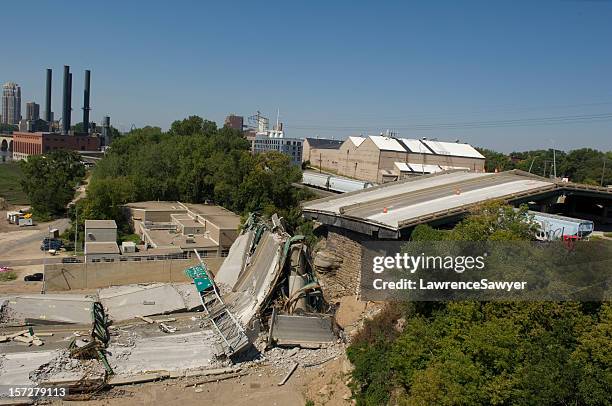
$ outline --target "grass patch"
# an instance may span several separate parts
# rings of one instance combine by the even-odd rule
[[[0,282],[6,282],[14,280],[17,278],[17,274],[13,271],[9,271],[7,272],[1,272],[0,275]]]
[[[19,165],[17,162],[11,162],[9,163],[0,163],[0,196],[6,199],[10,204],[18,205],[29,204],[26,194],[23,191],[21,187],[21,179],[23,178],[23,174]]]
[[[120,244],[124,242],[134,242],[135,244],[139,244],[141,240],[140,236],[137,234],[126,234],[124,235],[120,235],[119,238],[119,242]]]
[[[612,232],[605,232],[603,235],[606,237],[611,238],[612,238]]]

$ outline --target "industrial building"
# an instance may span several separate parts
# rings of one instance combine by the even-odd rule
[[[102,125],[102,134],[98,134],[89,119],[90,103],[90,71],[86,69],[84,78],[83,111],[83,128],[81,132],[75,132],[71,130],[72,92],[72,76],[69,66],[64,66],[64,74],[61,131],[55,131],[53,127],[51,106],[52,69],[47,69],[46,75],[46,101],[44,122],[38,119],[39,109],[37,103],[28,103],[26,126],[12,135],[12,148],[7,148],[11,153],[11,158],[15,160],[25,159],[29,156],[47,153],[56,150],[99,151],[102,146],[110,144],[110,117],[104,117]],[[40,126],[46,129],[40,132]]]
[[[2,98],[2,106],[1,123],[6,124],[17,125],[21,119],[21,89],[19,85],[13,82],[8,82],[3,85]]]
[[[412,176],[440,172],[452,169],[465,169],[476,172],[483,172],[485,168],[485,157],[474,148],[468,144],[456,142],[444,142],[435,140],[398,138],[380,135],[380,136],[357,137],[353,136],[349,137],[344,141],[309,138],[305,139],[302,159],[312,167],[323,171],[327,171],[340,175],[371,182],[382,183],[406,178]]]
[[[84,247],[85,261],[89,262],[112,261],[119,257],[119,248],[117,244],[117,226],[114,220],[85,220],[85,247]]]
[[[216,205],[198,204],[185,204],[178,202],[151,201],[145,202],[130,203],[125,205],[126,213],[129,217],[135,232],[139,235],[144,243],[143,250],[149,253],[162,255],[185,254],[190,257],[195,249],[204,257],[225,257],[237,236],[240,223],[240,217],[232,212]]]

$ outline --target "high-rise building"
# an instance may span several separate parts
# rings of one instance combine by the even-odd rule
[[[7,124],[18,124],[21,119],[21,89],[15,82],[8,82],[3,85],[2,102],[2,123]]]
[[[231,114],[225,117],[224,126],[241,131],[243,130],[244,124],[244,117],[233,114]]]
[[[34,102],[29,102],[27,103],[26,104],[26,120],[31,121],[39,120],[40,118],[40,105]]]

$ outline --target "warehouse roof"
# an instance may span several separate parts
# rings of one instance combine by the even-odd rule
[[[365,137],[357,136],[349,136],[348,138],[353,144],[357,146],[357,147],[361,145],[366,138]]]
[[[432,151],[425,145],[419,140],[415,139],[399,138],[400,142],[407,148],[409,152],[425,154],[432,154]]]
[[[466,157],[472,158],[485,159],[485,157],[481,154],[473,147],[471,145],[457,142],[445,142],[433,140],[422,140],[422,142],[436,154],[441,155],[446,155]]]
[[[344,141],[332,139],[312,138],[306,138],[305,140],[307,141],[311,148],[322,149],[339,149],[343,142]]]
[[[408,165],[413,172],[418,173],[435,173],[442,172],[443,170],[439,165],[427,164],[413,163],[409,163]]]
[[[489,200],[500,199],[514,200],[523,197],[544,194],[557,188],[557,182],[516,170],[499,173],[484,173],[464,171],[456,171],[424,176],[386,184],[376,187],[308,202],[303,207],[304,216],[327,224],[337,226],[368,234],[378,233],[380,238],[398,238],[401,229],[437,219],[454,216],[466,212],[475,205]]]
[[[400,172],[421,174],[426,173],[426,174],[433,173],[441,172],[444,170],[441,166],[432,164],[411,163],[399,162],[394,162],[394,165]]]
[[[400,144],[397,139],[392,138],[383,136],[371,136],[369,137],[380,150],[391,151],[404,152],[406,151],[405,147]]]

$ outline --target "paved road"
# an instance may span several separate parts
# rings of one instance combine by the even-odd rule
[[[21,228],[11,232],[4,233],[0,239],[0,261],[3,264],[9,261],[36,260],[41,260],[40,265],[46,254],[39,249],[39,242],[49,235],[48,231],[50,229],[57,228],[61,234],[69,227],[70,221],[68,218],[62,218],[48,223],[43,224],[39,229],[33,229]],[[25,247],[30,245],[27,252],[23,252]]]
[[[0,266],[7,266],[12,267],[19,266],[37,265],[46,264],[54,264],[63,262],[61,257],[49,257],[47,258],[35,258],[29,259],[1,260]]]

